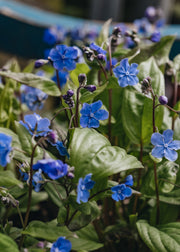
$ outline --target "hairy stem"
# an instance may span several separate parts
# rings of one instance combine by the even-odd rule
[[[176,77],[176,73],[175,72],[174,79],[174,91],[173,95],[174,93],[173,100],[173,105],[172,103],[173,107],[174,107],[177,101],[178,87],[178,85]],[[172,120],[172,130],[174,130],[175,118],[173,115]]]

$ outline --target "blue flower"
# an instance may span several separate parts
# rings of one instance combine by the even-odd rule
[[[155,146],[151,152],[152,156],[157,157],[155,158],[160,158],[164,157],[170,161],[174,161],[177,159],[178,155],[176,151],[180,149],[180,141],[176,140],[173,141],[173,131],[169,129],[163,132],[163,134],[157,133],[153,133],[151,137],[151,143]]]
[[[69,252],[71,250],[72,246],[70,241],[66,239],[64,238],[66,237],[59,237],[52,245],[50,252]]]
[[[121,59],[120,65],[113,69],[114,75],[118,78],[118,82],[121,87],[125,87],[129,85],[131,86],[136,85],[139,81],[138,77],[136,75],[138,74],[139,70],[137,70],[138,64],[134,63],[133,63],[130,65],[129,66],[128,59],[126,58],[122,60]]]
[[[42,109],[44,104],[44,101],[47,99],[48,95],[42,91],[36,88],[31,87],[24,85],[22,85],[21,88],[21,99],[22,103],[25,103],[30,110],[34,111],[38,109]]]
[[[117,63],[118,62],[116,58],[112,58],[112,68],[114,68]],[[108,61],[106,61],[106,68],[105,66],[106,70],[110,70],[110,62]]]
[[[99,126],[99,120],[103,120],[107,119],[109,115],[107,111],[102,109],[99,109],[103,106],[102,101],[98,100],[100,101],[95,102],[91,104],[84,103],[82,109],[81,108],[80,112],[82,115],[80,119],[80,124],[84,129],[85,127],[92,128],[98,128]]]
[[[128,175],[125,179],[125,185],[130,186],[134,185],[133,184],[133,176],[132,175]]]
[[[156,31],[152,33],[150,37],[150,40],[153,42],[159,42],[161,38],[161,33],[158,31]]]
[[[52,131],[49,129],[50,123],[49,119],[45,118],[41,118],[41,116],[35,113],[30,115],[25,115],[24,119],[25,123],[22,121],[20,121],[20,125],[21,124],[28,130],[31,135],[35,135],[36,137],[41,136],[46,136],[48,132]]]
[[[40,169],[45,173],[52,179],[58,179],[66,175],[68,171],[68,165],[63,163],[61,160],[45,159],[41,160],[40,160],[35,164],[33,166],[33,170],[37,170]]]
[[[34,173],[32,183],[34,187],[34,190],[37,192],[41,191],[40,190],[41,184],[42,186],[41,181],[43,181],[42,175],[42,171],[40,168],[38,171]]]
[[[69,153],[68,153],[66,148],[61,141],[57,141],[55,145],[61,156],[67,156],[69,160]]]
[[[77,190],[77,200],[76,200],[80,205],[81,201],[85,203],[88,201],[90,194],[88,190],[92,189],[95,183],[95,182],[91,180],[92,174],[87,174],[84,179],[82,178],[79,179]]]
[[[67,71],[58,71],[59,79],[60,83],[60,87],[63,88],[67,81],[69,75]],[[56,82],[57,85],[57,77],[56,72],[55,74],[52,78],[53,81]]]
[[[75,48],[66,46],[67,45],[57,45],[55,49],[54,48],[50,50],[49,58],[53,61],[53,65],[55,69],[60,70],[66,69],[67,70],[71,70],[75,69],[76,65],[75,59],[77,58],[78,52]]]
[[[91,43],[90,46],[91,49],[95,51],[99,54],[104,54],[104,56],[107,52],[104,50],[99,46],[94,43]]]
[[[12,137],[7,135],[3,133],[0,133],[0,165],[4,167],[5,166],[10,162],[10,160],[9,153],[10,153],[12,149],[11,145],[12,141]]]
[[[111,188],[112,193],[113,191],[112,198],[113,199],[116,201],[123,200],[127,197],[130,197],[132,194],[132,190],[129,186],[128,188],[125,184],[121,184],[117,185]]]
[[[134,21],[134,25],[136,26],[138,33],[142,34],[143,35],[147,35],[147,33],[149,33],[151,29],[151,25],[148,20],[147,18],[141,18],[143,19],[138,19]]]
[[[28,173],[24,172],[20,169],[19,170],[20,174],[23,180],[26,181],[30,178],[29,177]],[[23,168],[23,165],[22,166]]]
[[[45,42],[50,45],[53,45],[57,43],[61,43],[65,38],[65,29],[64,31],[63,27],[59,26],[53,26],[55,27],[51,27],[45,30],[43,39],[44,41]]]

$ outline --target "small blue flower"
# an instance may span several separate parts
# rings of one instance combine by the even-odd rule
[[[40,160],[35,164],[33,166],[33,170],[37,170],[40,169],[45,173],[52,179],[58,179],[66,175],[68,171],[68,165],[63,163],[61,160],[45,159],[41,160]]]
[[[31,87],[24,85],[22,85],[21,88],[21,99],[22,103],[25,103],[30,110],[34,111],[38,109],[42,109],[44,104],[44,101],[47,99],[48,95],[42,91],[36,88]]]
[[[136,75],[138,74],[139,70],[137,70],[138,64],[134,63],[133,63],[130,65],[129,66],[128,59],[126,58],[122,60],[121,59],[120,65],[113,69],[114,75],[118,78],[118,82],[121,87],[125,87],[129,85],[131,86],[136,85],[139,81],[138,77]]]
[[[63,142],[59,141],[57,141],[55,145],[61,156],[67,156],[69,160],[69,153],[68,153],[66,148],[63,144]]]
[[[49,58],[53,61],[53,65],[55,69],[60,70],[64,70],[64,69],[68,70],[72,70],[75,69],[76,65],[75,59],[77,58],[78,52],[74,47],[69,47],[65,45],[57,45],[55,49],[51,49],[49,56]]]
[[[151,28],[151,25],[147,18],[141,18],[143,19],[138,19],[134,21],[134,25],[135,25],[139,34],[146,35],[150,32]]]
[[[20,169],[19,170],[20,174],[23,180],[26,181],[30,178],[29,177],[28,173],[24,172]],[[23,166],[23,165],[22,164],[22,166]]]
[[[127,197],[130,197],[132,194],[132,190],[129,186],[128,188],[125,184],[121,184],[117,185],[111,188],[112,193],[113,191],[112,198],[113,199],[116,201],[123,200]]]
[[[21,124],[28,130],[31,135],[35,135],[36,137],[41,136],[46,136],[48,132],[52,131],[49,129],[50,123],[49,119],[45,118],[41,118],[41,116],[35,113],[34,114],[26,115],[25,115],[24,119],[25,123],[22,121],[20,121],[20,125]]]
[[[9,152],[10,153],[12,149],[11,145],[12,141],[12,137],[7,135],[3,133],[0,133],[0,165],[4,167],[10,162]]]
[[[150,39],[152,42],[159,42],[161,38],[161,33],[159,31],[155,31],[151,34]]]
[[[95,183],[95,182],[91,180],[92,174],[87,174],[84,179],[82,178],[79,179],[77,190],[77,200],[76,200],[80,205],[81,201],[85,203],[88,202],[88,201],[90,194],[88,190],[92,189]]]
[[[66,237],[59,237],[52,245],[50,252],[69,252],[71,250],[72,246],[70,241],[66,239],[64,238]]]
[[[67,81],[69,75],[70,74],[66,71],[61,70],[63,71],[58,71],[60,86],[62,88],[63,88]],[[56,82],[57,85],[57,77],[56,72],[55,74],[52,78],[53,81]]]
[[[95,51],[99,54],[104,54],[104,56],[107,52],[104,50],[99,46],[94,43],[91,43],[90,46],[91,49]]]
[[[156,158],[160,158],[164,157],[170,161],[175,161],[178,157],[178,155],[176,151],[180,149],[180,141],[176,140],[173,141],[173,131],[169,129],[163,132],[163,134],[157,133],[153,133],[151,137],[151,143],[156,146],[152,150],[151,154]]]
[[[130,186],[134,185],[133,184],[133,176],[132,175],[128,175],[125,179],[125,185]]]
[[[51,27],[45,30],[43,40],[48,44],[52,46],[53,45],[57,43],[61,43],[65,38],[65,31],[63,27],[59,26],[53,26],[55,27]]]
[[[32,183],[34,187],[34,190],[37,192],[41,191],[40,190],[41,184],[42,186],[41,181],[43,181],[42,175],[42,171],[40,168],[38,171],[34,173]]]
[[[112,68],[114,68],[117,63],[118,62],[116,58],[112,58]],[[110,70],[110,62],[108,61],[106,61],[106,68],[105,66],[106,70]]]
[[[99,126],[99,120],[104,120],[108,118],[109,114],[106,110],[102,109],[99,109],[103,106],[102,101],[98,100],[100,101],[95,102],[91,104],[84,103],[82,109],[81,108],[80,112],[82,115],[80,119],[80,124],[84,129],[85,127],[92,128],[98,128]]]

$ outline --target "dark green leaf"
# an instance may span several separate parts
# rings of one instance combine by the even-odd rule
[[[107,86],[107,84],[105,84],[99,87],[97,87],[97,89],[93,92],[85,91],[81,96],[80,101],[81,103],[88,102],[92,100],[97,96],[103,92]]]
[[[142,164],[134,157],[126,154],[125,150],[120,148],[116,146],[111,146],[111,145],[107,138],[106,138],[93,129],[83,128],[85,129],[75,129],[72,138],[70,145],[70,165],[75,167],[75,181],[80,177],[84,176],[89,173],[92,173],[96,179],[101,178],[105,178],[113,174],[130,169],[138,168],[142,168]]]
[[[84,250],[87,251],[94,251],[104,246],[102,245],[104,244],[98,243],[93,241],[80,238],[69,238],[70,242],[71,240],[72,245],[72,249],[76,251]]]
[[[14,175],[10,170],[5,170],[7,171],[0,171],[0,185],[6,187],[14,186],[17,185],[22,188],[23,184],[22,186],[22,182],[21,182],[17,179],[16,179]]]
[[[11,251],[15,252],[19,252],[19,250],[17,244],[9,237],[8,236],[1,233],[0,234],[0,251],[5,252],[11,252]]]
[[[53,183],[48,182],[48,183],[45,184],[44,188],[53,202],[59,207],[62,207],[63,203],[61,199],[59,197],[58,193],[60,194],[63,199],[65,199],[66,195],[65,189],[62,186],[58,185],[55,184],[54,186]]]
[[[158,42],[154,44],[148,45],[150,46],[145,45],[141,48],[140,49],[140,53],[135,57],[134,57],[132,61],[138,63],[138,64],[149,59],[152,56],[154,56],[157,64],[159,66],[164,64],[169,61],[169,54],[173,43],[175,39],[175,36],[169,35],[170,36],[165,36],[161,38],[160,42]]]
[[[20,83],[33,87],[37,88],[41,90],[49,95],[54,96],[60,96],[60,92],[55,82],[45,77],[34,75],[36,74],[28,73],[18,73],[7,71],[8,72],[2,71],[0,71],[0,76],[4,76],[5,77],[10,78]]]
[[[137,228],[140,236],[145,243],[150,249],[151,251],[158,252],[179,252],[180,250],[180,223],[171,223],[159,226],[158,228],[151,226],[144,220],[141,220],[137,222]]]

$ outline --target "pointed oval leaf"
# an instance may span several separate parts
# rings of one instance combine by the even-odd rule
[[[8,236],[4,234],[0,233],[0,251],[4,252],[8,252],[12,251],[15,252],[19,252],[18,246],[17,245],[14,241],[13,239],[12,239]]]

